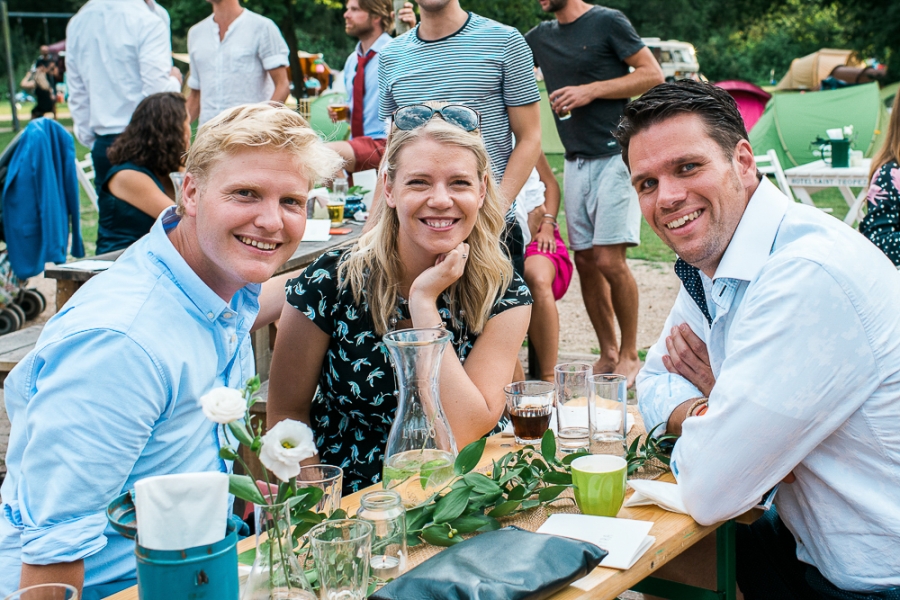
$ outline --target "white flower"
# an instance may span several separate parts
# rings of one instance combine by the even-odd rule
[[[220,387],[212,390],[200,398],[201,407],[204,414],[208,419],[216,423],[225,424],[242,419],[245,415],[247,406],[242,394],[239,390],[226,387]]]
[[[297,476],[300,471],[300,462],[315,455],[317,451],[314,443],[312,430],[306,424],[292,420],[285,420],[278,423],[267,432],[261,439],[262,445],[259,456],[260,460],[264,466],[273,472],[280,480],[285,481]]]

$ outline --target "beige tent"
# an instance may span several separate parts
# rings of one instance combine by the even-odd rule
[[[821,49],[816,52],[803,57],[794,59],[788,72],[777,85],[776,90],[792,90],[801,89],[818,90],[823,79],[827,78],[835,67],[843,65],[855,67],[865,67],[864,63],[858,59],[852,50],[830,49]]]

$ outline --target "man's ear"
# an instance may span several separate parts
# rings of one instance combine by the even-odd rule
[[[752,148],[749,142],[745,139],[741,139],[736,146],[733,159],[738,168],[740,177],[745,186],[755,185],[758,181],[757,176],[757,168]]]
[[[200,188],[200,183],[196,176],[186,171],[184,178],[181,197],[181,205],[183,209],[183,214],[188,216],[195,217],[197,213],[197,205],[199,200]]]

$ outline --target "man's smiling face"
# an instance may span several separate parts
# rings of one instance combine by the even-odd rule
[[[248,148],[224,157],[211,169],[204,182],[197,182],[190,173],[186,174],[183,198],[185,215],[195,222],[196,240],[193,269],[211,288],[225,298],[248,283],[262,283],[271,277],[277,269],[290,258],[302,238],[306,222],[306,200],[310,186],[295,158],[289,153],[262,149]]]
[[[659,237],[685,261],[712,277],[738,225],[757,181],[755,163],[749,142],[742,140],[735,147],[733,157],[729,158],[723,149],[707,132],[707,126],[700,116],[684,112],[643,129],[631,138],[628,150],[629,165],[644,217]]]

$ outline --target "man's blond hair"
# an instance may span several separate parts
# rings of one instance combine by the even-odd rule
[[[301,116],[285,106],[274,103],[261,103],[242,105],[223,112],[200,127],[185,161],[185,170],[198,180],[199,185],[203,187],[214,165],[227,156],[245,149],[258,148],[276,152],[286,152],[294,157],[301,172],[308,180],[310,189],[319,181],[332,176],[342,165],[342,160],[338,154],[327,147]],[[179,202],[178,211],[182,215],[183,207]]]

